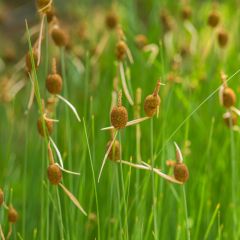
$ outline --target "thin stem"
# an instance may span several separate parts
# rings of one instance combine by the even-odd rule
[[[60,231],[61,240],[64,240],[64,228],[62,214],[61,204],[60,199],[58,187],[56,187],[57,202],[58,206],[59,221],[60,227],[59,225]]]
[[[191,240],[190,229],[188,218],[188,214],[187,201],[186,196],[185,187],[183,184],[182,189],[183,193],[184,207],[185,214],[186,228],[187,236],[187,240]]]

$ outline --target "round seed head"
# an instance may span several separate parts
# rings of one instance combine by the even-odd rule
[[[223,119],[226,125],[226,126],[230,128],[230,127],[235,126],[237,125],[238,117],[238,115],[236,113],[232,112],[227,112],[223,115]]]
[[[124,41],[120,40],[117,44],[116,49],[116,56],[119,61],[121,61],[125,58],[127,50],[127,47]]]
[[[25,67],[26,71],[30,73],[32,70],[32,68],[31,55],[29,51],[26,55],[25,60]],[[37,70],[38,65],[37,67],[38,57],[37,51],[33,49],[33,58],[35,67]]]
[[[183,7],[182,10],[181,14],[183,19],[185,20],[190,19],[192,14],[192,10],[190,6],[187,5]]]
[[[163,28],[165,32],[169,32],[169,31],[173,30],[174,26],[174,22],[172,17],[171,16],[168,12],[167,10],[162,10],[164,11],[161,11],[160,15],[160,19],[163,26]]]
[[[105,23],[108,29],[112,30],[115,29],[118,24],[118,17],[115,12],[112,11],[107,14],[105,19]]]
[[[128,121],[128,114],[127,109],[123,106],[117,106],[113,108],[111,112],[111,123],[114,128],[119,129],[120,129],[125,127]]]
[[[189,176],[189,172],[187,166],[183,163],[177,163],[176,165],[175,163],[174,170],[174,175],[175,179],[179,181],[184,183],[188,180]]]
[[[135,42],[136,46],[140,49],[144,49],[142,48],[147,45],[148,41],[147,37],[145,35],[139,34],[140,35],[136,35],[135,38]]]
[[[60,167],[55,164],[50,164],[47,170],[47,172],[48,178],[51,184],[56,185],[57,185],[61,182],[62,176],[62,172],[60,168]]]
[[[60,47],[64,47],[67,46],[68,42],[69,42],[69,38],[66,32],[59,28],[59,26],[56,26],[52,29],[51,34],[52,38],[55,44]]]
[[[233,106],[234,104],[235,106],[236,100],[236,96],[234,92],[231,88],[227,87],[226,86],[223,90],[222,97],[223,106],[227,108],[229,108]]]
[[[60,94],[62,90],[62,77],[58,74],[49,74],[46,81],[46,87],[49,92],[49,93],[54,94]]]
[[[110,150],[109,155],[108,153],[108,158],[113,161],[121,160],[120,159],[120,144],[118,140],[115,140],[113,144],[111,149]],[[110,140],[107,144],[107,149],[108,149],[112,142],[112,140]]]
[[[53,130],[53,122],[48,120],[45,120],[46,131],[50,136]],[[44,131],[42,123],[42,119],[40,117],[37,122],[37,126],[39,134],[43,137],[44,137]]]
[[[214,10],[209,14],[208,19],[208,25],[212,27],[213,28],[214,28],[218,25],[220,21],[220,17],[217,11],[215,10]]]
[[[4,194],[2,189],[0,187],[0,205],[1,207],[4,201]]]
[[[55,10],[52,6],[49,10],[47,10],[46,14],[47,18],[47,22],[50,23],[51,23],[54,18],[56,14]]]
[[[227,45],[228,41],[228,35],[226,31],[224,30],[220,30],[218,33],[218,43],[221,48],[223,48]]]
[[[8,213],[8,221],[11,223],[16,223],[17,219],[18,221],[19,216],[15,208],[12,207],[14,206],[9,206]]]

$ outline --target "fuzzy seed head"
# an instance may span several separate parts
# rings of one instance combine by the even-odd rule
[[[111,149],[110,150],[109,155],[108,153],[108,158],[113,161],[121,160],[120,159],[120,144],[118,140],[115,140],[113,144]],[[107,144],[107,149],[108,149],[112,142],[112,140],[110,140]]]
[[[238,121],[238,115],[236,113],[232,112],[227,112],[223,115],[223,119],[227,127],[231,128],[232,126],[236,126]]]
[[[61,29],[57,26],[56,26],[52,29],[51,34],[52,38],[55,44],[59,47],[66,47],[68,45],[69,39],[69,38],[66,32]]]
[[[231,88],[227,87],[226,86],[223,90],[222,97],[223,106],[227,108],[229,108],[233,106],[234,104],[235,106],[236,100],[236,96],[234,92]]]
[[[46,131],[50,136],[53,130],[53,122],[48,120],[45,120]],[[37,126],[39,134],[43,137],[44,137],[44,131],[42,123],[42,119],[40,117],[37,122]]]
[[[62,176],[62,172],[60,168],[60,167],[55,164],[50,164],[47,170],[47,172],[48,178],[51,184],[56,185],[57,185],[61,182]]]
[[[112,126],[116,129],[120,129],[125,127],[128,121],[128,114],[127,109],[123,106],[117,106],[113,108],[111,112],[111,122]]]
[[[25,67],[26,71],[30,73],[32,70],[32,68],[31,55],[29,51],[26,55],[25,60]],[[38,58],[38,55],[36,50],[33,50],[33,56],[35,68],[37,69],[38,65],[37,67]]]
[[[11,223],[16,223],[17,219],[18,221],[19,216],[16,210],[13,206],[9,206],[8,213],[8,221]]]
[[[175,179],[179,181],[184,183],[188,180],[189,176],[189,172],[187,166],[183,163],[177,163],[176,165],[175,163],[174,170],[174,175]]]
[[[209,14],[208,19],[208,25],[213,28],[214,28],[218,25],[220,21],[220,17],[217,11],[215,10],[214,10]]]
[[[218,33],[218,43],[221,48],[227,47],[226,46],[228,42],[228,33],[224,30],[220,30]]]
[[[147,37],[145,35],[141,34],[137,35],[135,37],[135,42],[136,46],[140,49],[142,49],[147,45],[148,41]]]
[[[112,30],[116,28],[118,24],[118,18],[116,14],[117,13],[110,11],[112,12],[110,12],[106,15],[105,22],[106,25],[108,29]]]
[[[0,205],[1,207],[4,201],[4,193],[2,189],[0,187]]]
[[[116,56],[119,61],[121,61],[126,57],[127,47],[125,42],[121,40],[120,40],[117,45],[116,48]]]
[[[62,77],[58,74],[49,74],[46,81],[46,87],[49,93],[54,94],[60,94],[62,90]]]
[[[152,95],[148,95],[145,100],[144,104],[144,108],[145,114],[149,117],[150,117],[154,116],[157,110],[157,108],[160,104],[161,101],[159,96],[158,95],[156,96]]]

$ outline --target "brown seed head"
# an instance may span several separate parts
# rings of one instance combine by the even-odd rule
[[[62,77],[58,74],[49,74],[46,81],[46,87],[49,92],[49,93],[54,94],[60,94],[62,90]]]
[[[223,90],[222,97],[223,106],[227,108],[229,108],[233,106],[234,104],[235,106],[236,100],[236,96],[234,92],[231,88],[227,87],[226,86]]]
[[[46,131],[50,136],[53,130],[53,122],[48,120],[45,120]],[[42,119],[40,117],[37,122],[37,126],[39,134],[43,137],[44,137],[44,131],[42,123]]]
[[[127,47],[126,43],[124,41],[120,40],[117,44],[116,49],[116,56],[119,61],[121,61],[126,57]]]
[[[181,13],[183,19],[185,20],[190,19],[192,14],[192,10],[190,6],[187,5],[183,7]]]
[[[55,164],[50,164],[47,170],[47,172],[48,178],[51,184],[56,185],[57,185],[61,182],[62,176],[62,172],[60,168],[60,167]]]
[[[223,29],[219,31],[218,34],[218,43],[221,48],[223,48],[227,45],[228,41],[228,33],[224,30]]]
[[[157,109],[161,102],[161,100],[158,94],[160,87],[160,81],[158,81],[157,85],[152,95],[148,95],[145,100],[144,104],[144,108],[145,114],[149,117],[151,117],[156,113]]]
[[[238,115],[236,113],[232,112],[227,112],[223,115],[223,119],[226,125],[226,126],[230,128],[230,127],[235,126],[237,125],[238,117]]]
[[[0,205],[1,207],[4,201],[4,193],[2,189],[0,187]]]
[[[55,9],[52,7],[51,8],[47,10],[46,14],[47,18],[47,22],[50,23],[51,23],[54,18],[56,15]]]
[[[63,30],[57,25],[55,25],[52,30],[51,33],[52,38],[55,44],[59,47],[64,47],[68,45],[69,39],[69,38],[66,32]]]
[[[174,26],[174,21],[172,17],[168,12],[167,10],[162,10],[160,14],[160,19],[163,26],[163,28],[165,32],[169,32],[169,31],[173,30]]]
[[[218,25],[220,21],[220,17],[218,12],[215,10],[214,10],[209,14],[208,19],[208,25],[212,27],[213,28],[214,28]]]
[[[16,210],[13,206],[10,205],[8,211],[8,221],[11,223],[16,223],[17,219],[18,221],[19,216]]]
[[[113,144],[111,149],[110,150],[109,155],[108,153],[108,158],[113,161],[121,160],[120,159],[120,144],[118,140],[115,140]],[[112,142],[112,140],[110,140],[107,144],[107,150]]]
[[[135,42],[136,46],[140,49],[144,49],[142,48],[147,45],[148,41],[147,37],[145,35],[141,34],[137,35],[135,37]]]
[[[112,11],[107,14],[105,19],[105,23],[108,29],[112,30],[115,29],[118,24],[118,17],[115,12]]]
[[[25,67],[26,71],[30,73],[32,70],[32,68],[31,55],[29,51],[26,55],[25,60]],[[36,50],[34,48],[33,50],[33,56],[35,68],[37,69],[38,65],[37,67],[38,58],[38,55]]]
[[[189,172],[187,166],[183,163],[177,163],[176,165],[175,163],[174,170],[174,175],[175,179],[179,181],[184,183],[188,180],[189,176]]]

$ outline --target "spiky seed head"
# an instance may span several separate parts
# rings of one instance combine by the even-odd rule
[[[4,201],[4,193],[2,189],[0,187],[0,205],[1,207]]]
[[[49,120],[45,120],[46,131],[50,136],[53,130],[53,122]],[[44,137],[44,131],[42,123],[42,119],[40,117],[37,122],[37,126],[39,134],[43,137]]]
[[[226,86],[223,90],[222,95],[222,102],[224,107],[229,108],[233,106],[234,104],[235,106],[236,100],[236,96],[234,92],[231,88],[227,87]]]
[[[189,176],[189,172],[187,166],[183,163],[176,163],[174,167],[174,175],[175,179],[179,181],[184,183],[188,180]]]
[[[49,92],[49,93],[54,94],[60,94],[62,90],[62,77],[58,74],[49,74],[46,81],[46,87]]]
[[[8,209],[8,221],[11,223],[16,223],[16,221],[17,221],[19,217],[18,213],[14,207],[10,205]]]
[[[51,184],[56,185],[57,185],[61,182],[62,176],[62,171],[59,166],[56,165],[56,164],[52,164],[48,166],[47,172],[48,178]]]
[[[237,125],[238,117],[238,115],[236,113],[232,112],[227,112],[223,115],[223,119],[226,125],[226,126],[230,128],[230,127],[235,126]]]
[[[127,109],[123,106],[117,106],[113,108],[111,112],[111,122],[112,126],[116,129],[120,129],[125,127],[128,121],[128,114]]]
[[[219,31],[218,34],[218,43],[221,48],[227,47],[226,46],[228,42],[228,33],[224,30],[223,29]]]
[[[119,61],[121,61],[126,57],[127,47],[126,43],[124,41],[120,40],[117,44],[116,49],[116,56]]]
[[[120,144],[118,140],[115,140],[112,146],[108,155],[108,158],[113,161],[121,160],[120,159]],[[107,148],[108,150],[112,142],[112,140],[110,140],[107,144]]]
[[[111,11],[106,15],[105,22],[105,23],[108,29],[112,30],[116,28],[118,24],[118,17],[115,12]]]
[[[185,20],[190,19],[192,14],[192,10],[190,6],[187,5],[183,7],[181,13],[183,19]]]
[[[31,55],[29,51],[26,55],[25,60],[25,67],[26,71],[30,73],[32,70],[32,68]],[[37,67],[38,58],[38,55],[36,50],[34,48],[33,50],[33,58],[35,67],[37,70],[38,65]]]
[[[148,95],[145,100],[144,103],[144,109],[145,113],[148,117],[152,117],[156,113],[157,109],[161,102],[161,100],[158,94],[160,87],[160,81],[158,81],[157,85],[152,95]]]
[[[137,35],[135,37],[135,42],[136,46],[140,49],[142,49],[147,45],[148,41],[147,37],[145,35],[141,34]]]
[[[214,28],[218,25],[220,21],[220,17],[218,12],[215,10],[214,10],[209,14],[208,19],[208,25],[213,28]]]
[[[68,37],[67,33],[58,26],[54,26],[51,32],[51,35],[54,42],[58,47],[65,47],[67,46],[69,41],[69,37]]]

